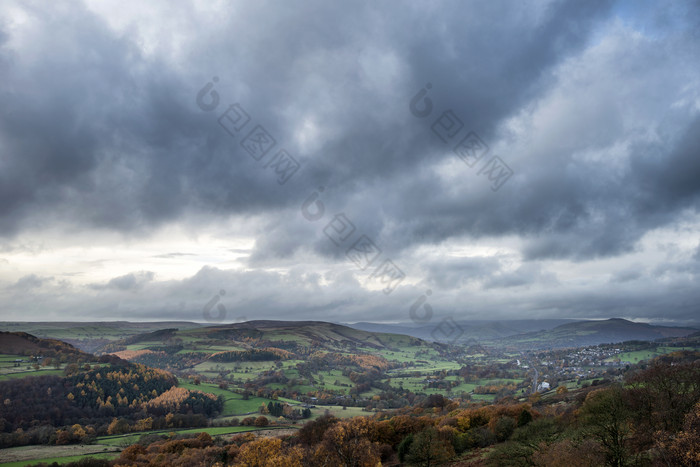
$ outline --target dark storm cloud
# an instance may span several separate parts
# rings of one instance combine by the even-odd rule
[[[427,270],[427,280],[429,284],[445,289],[459,288],[473,281],[482,280],[486,277],[499,271],[501,266],[497,258],[487,257],[489,258],[473,258],[445,259],[423,263],[424,268]]]
[[[416,169],[426,157],[435,157],[434,142],[407,127],[406,101],[429,78],[470,127],[477,126],[488,135],[497,122],[531,97],[543,71],[585,43],[594,21],[608,10],[607,2],[552,4],[535,24],[526,10],[503,16],[507,3],[499,7],[448,3],[437,9],[417,4],[398,10],[389,4],[379,9],[370,4],[344,8],[310,1],[304,7],[262,3],[242,8],[245,19],[232,14],[229,24],[238,33],[205,40],[193,37],[189,74],[175,71],[171,62],[143,54],[132,37],[111,32],[103,21],[81,6],[26,6],[32,24],[25,33],[34,44],[29,53],[6,46],[3,56],[12,62],[3,93],[0,128],[9,158],[0,188],[3,234],[15,234],[34,217],[55,215],[62,221],[120,230],[137,229],[179,218],[188,208],[222,214],[264,210],[300,202],[308,190],[326,181],[345,199],[376,179],[393,180]],[[192,106],[193,95],[204,82],[193,82],[190,75],[207,76],[211,70],[230,85],[225,100],[244,99],[247,108],[284,145],[293,147],[295,127],[305,113],[319,116],[326,144],[309,154],[297,154],[308,162],[302,182],[285,195],[212,120]],[[382,82],[384,58],[395,58],[399,70]],[[242,84],[251,89],[246,96],[234,93]],[[382,112],[381,106],[388,104],[393,113]],[[377,233],[382,229],[381,221],[375,221]],[[234,38],[246,38],[245,47]]]
[[[532,313],[621,314],[637,306],[642,315],[664,304],[661,294],[645,302],[633,294],[648,278],[631,270],[610,271],[609,288],[588,300],[584,291],[555,288],[561,276],[538,262],[552,259],[583,262],[641,250],[640,239],[653,230],[675,225],[698,212],[700,189],[700,118],[697,113],[698,37],[696,4],[613,1],[491,2],[330,3],[320,2],[240,2],[211,14],[192,4],[156,4],[152,22],[113,31],[108,20],[79,3],[16,3],[27,18],[16,25],[11,15],[0,23],[0,231],[5,252],[26,232],[66,225],[77,231],[116,232],[136,240],[155,227],[174,222],[194,231],[234,218],[246,232],[254,231],[254,249],[229,249],[249,255],[248,266],[262,269],[308,261],[288,276],[262,271],[228,274],[205,268],[188,280],[160,283],[151,272],[133,273],[87,287],[88,293],[105,294],[118,303],[134,289],[185,316],[210,299],[220,280],[230,281],[228,301],[262,287],[273,291],[244,299],[245,306],[277,313],[334,313],[343,322],[353,313],[401,317],[415,296],[399,289],[400,306],[373,295],[355,298],[363,289],[352,274],[330,278],[332,292],[310,269],[346,261],[347,245],[337,246],[328,239],[323,228],[340,212],[405,270],[425,274],[424,285],[448,290],[434,305],[458,315],[461,288],[476,287],[486,295],[479,312],[494,312],[509,305],[491,294],[527,290],[530,298],[514,307]],[[448,109],[512,168],[516,174],[497,193],[431,132],[431,124]],[[262,125],[303,167],[283,186],[241,147],[241,139],[254,124]],[[512,266],[503,256],[429,259],[414,252],[423,245],[447,248],[448,241],[470,242],[517,238],[514,247],[527,264]],[[241,134],[231,138],[216,120],[235,101],[243,106],[254,122]],[[682,277],[698,273],[688,265],[684,271],[658,264],[660,274],[679,287],[676,318],[696,297]],[[220,105],[207,113],[195,105],[195,95],[216,75]],[[418,119],[408,110],[411,98],[430,81],[431,117]],[[301,215],[301,203],[322,186],[323,218],[310,222]],[[51,283],[29,275],[24,285],[45,288]],[[174,29],[154,27],[171,17],[180,18]],[[188,253],[170,252],[155,258],[182,258]],[[127,301],[133,314],[147,306]]]
[[[513,271],[505,271],[491,276],[486,282],[484,288],[488,289],[493,288],[503,288],[527,286],[537,283],[545,283],[549,285],[553,285],[557,284],[557,280],[554,274],[543,272],[541,266],[536,264],[526,264],[525,263],[517,269]]]
[[[0,128],[8,157],[0,186],[1,231],[10,236],[37,216],[57,216],[56,222],[85,223],[89,226],[127,231],[181,218],[188,209],[219,214],[272,211],[285,206],[295,209],[309,192],[323,184],[332,186],[338,211],[350,211],[367,234],[395,250],[465,234],[477,237],[514,233],[533,237],[524,252],[530,258],[607,256],[630,250],[643,232],[673,220],[675,212],[698,201],[698,122],[686,128],[687,138],[660,149],[659,158],[633,161],[633,168],[620,185],[590,188],[590,180],[601,168],[584,167],[586,177],[560,173],[570,155],[553,154],[537,161],[537,171],[523,170],[529,162],[510,155],[523,173],[506,194],[482,193],[470,199],[439,182],[430,172],[429,164],[453,155],[406,111],[408,100],[427,81],[434,82],[435,115],[450,108],[471,128],[493,144],[497,125],[548,90],[550,70],[584,47],[610,10],[610,2],[554,2],[538,14],[509,5],[446,3],[437,8],[416,4],[398,10],[392,6],[339,7],[310,1],[303,8],[266,4],[244,7],[242,16],[232,15],[226,25],[237,28],[235,38],[246,38],[245,47],[228,34],[192,40],[190,73],[177,72],[169,61],[144,56],[131,37],[110,32],[103,20],[81,7],[26,8],[38,26],[27,34],[37,43],[27,55],[6,45],[2,56],[11,63],[3,95]],[[294,136],[305,115],[317,116],[322,145],[310,153],[296,154],[307,163],[297,181],[282,191],[213,120],[193,107],[193,76],[222,74],[222,99],[242,100],[253,117],[265,124],[281,145],[297,149]],[[289,254],[307,242],[306,229],[287,224],[262,231],[254,258]],[[338,257],[338,252],[318,238],[313,243],[319,253]],[[39,25],[50,20],[55,26],[48,35]],[[385,62],[394,57],[396,72]]]
[[[610,282],[614,282],[621,283],[633,281],[639,279],[643,274],[638,265],[635,269],[629,269],[621,271],[615,274],[611,277]]]

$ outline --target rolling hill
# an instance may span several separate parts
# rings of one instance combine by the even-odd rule
[[[38,338],[25,332],[0,332],[0,354],[13,354],[26,355],[49,356],[64,356],[74,359],[81,358],[85,359],[92,358],[92,355],[85,353],[69,344],[59,340]]]
[[[381,351],[406,347],[431,347],[433,345],[411,336],[364,331],[333,323],[317,321],[279,321],[258,320],[247,322],[194,328],[181,330],[175,329],[165,329],[131,336],[121,340],[112,342],[102,350],[107,351],[124,347],[131,351],[144,349],[159,350],[158,346],[175,345],[181,347],[181,353],[194,349],[204,355],[227,349],[242,350],[266,347],[277,348],[301,354],[320,351],[335,352],[364,352]]]
[[[116,321],[105,321],[101,322],[0,322],[0,331],[12,332],[17,331],[22,331],[41,338],[48,338],[59,339],[89,353],[93,353],[107,343],[127,337],[168,328],[188,329],[200,327],[199,323],[178,321],[140,322]]]
[[[458,329],[454,335],[455,341],[450,343],[464,344],[476,341],[481,341],[511,336],[524,333],[551,329],[555,327],[573,321],[568,319],[532,319],[528,320],[455,320]],[[346,324],[353,328],[371,332],[403,334],[430,341],[448,341],[437,329],[439,321],[426,324],[402,323],[391,324],[364,322]]]
[[[508,337],[500,342],[515,346],[524,349],[545,349],[569,347],[577,347],[610,343],[615,343],[635,340],[644,341],[653,341],[659,339],[688,336],[699,331],[693,328],[660,326],[634,322],[617,318],[594,321],[584,321],[564,324],[548,330],[520,334]]]

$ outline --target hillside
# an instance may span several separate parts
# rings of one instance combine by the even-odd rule
[[[642,341],[652,341],[660,339],[688,336],[699,331],[693,328],[657,326],[644,323],[637,323],[623,319],[613,318],[608,320],[575,322],[561,325],[549,330],[526,333],[508,337],[505,341],[508,344],[524,349],[540,349],[572,347],[577,347],[637,340]],[[499,344],[503,344],[502,340]]]
[[[180,354],[195,350],[203,357],[224,350],[246,350],[270,347],[302,355],[312,352],[364,352],[396,350],[400,347],[432,347],[432,344],[410,336],[364,331],[333,323],[316,321],[276,321],[259,320],[240,323],[210,326],[182,330],[174,329],[165,329],[131,336],[122,340],[114,341],[100,349],[104,353],[126,350],[135,350],[168,351],[177,347]]]
[[[338,324],[318,321],[279,321],[257,320],[228,325],[208,327],[189,331],[181,334],[196,336],[203,335],[211,337],[219,337],[224,335],[231,338],[245,337],[271,341],[290,341],[295,342],[300,346],[312,346],[319,350],[323,349],[334,351],[357,347],[371,349],[383,349],[394,348],[397,344],[422,345],[422,340],[408,336],[390,333],[374,332],[365,331]]]
[[[0,332],[0,354],[11,354],[54,357],[55,356],[63,356],[74,359],[81,358],[91,358],[91,355],[81,351],[69,344],[55,339],[44,339],[38,338],[25,332]]]
[[[481,341],[511,336],[524,333],[551,329],[557,326],[572,322],[567,319],[532,319],[528,320],[457,320],[456,323],[460,331],[454,343],[461,344],[474,341]],[[372,332],[403,334],[430,341],[444,341],[446,337],[436,330],[437,322],[425,324],[403,323],[390,324],[365,322],[359,322],[346,325],[356,329]]]
[[[59,339],[72,345],[86,352],[92,353],[109,342],[131,336],[167,328],[188,329],[202,326],[198,323],[179,321],[140,322],[117,321],[103,321],[99,322],[0,322],[0,331],[12,332],[17,331],[22,331],[41,338],[48,338]]]
[[[370,397],[392,386],[379,384],[388,378],[388,372],[412,369],[414,373],[398,380],[422,388],[424,380],[438,369],[457,369],[461,366],[454,359],[463,355],[464,350],[424,341],[411,336],[363,331],[337,324],[317,321],[260,321],[210,326],[184,330],[168,329],[136,335],[110,343],[101,348],[100,353],[109,353],[131,361],[184,374],[195,373],[208,380],[224,381],[237,387],[258,388],[261,394],[291,397],[306,395],[340,402],[345,397]]]

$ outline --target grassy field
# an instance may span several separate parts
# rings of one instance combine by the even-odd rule
[[[55,462],[61,465],[66,463],[79,461],[82,459],[90,458],[111,460],[119,456],[119,452],[111,452],[109,453],[100,453],[88,455],[79,455],[59,457],[37,458],[25,461],[20,461],[4,463],[0,463],[0,467],[22,467],[39,463],[51,464]]]
[[[23,378],[29,376],[52,375],[63,375],[63,369],[56,369],[52,366],[45,367],[41,367],[37,370],[34,370],[33,365],[35,363],[30,361],[29,357],[21,355],[0,354],[0,381],[11,379]],[[15,360],[24,360],[16,366]]]
[[[367,412],[362,409],[364,408],[356,407],[348,407],[344,411],[342,406],[320,406],[311,409],[312,415],[310,419],[314,420],[322,416],[327,412],[339,418],[346,418],[358,416],[372,416],[374,412]],[[302,420],[301,423],[302,424],[309,420]]]
[[[57,446],[40,445],[36,446],[26,446],[4,449],[0,450],[0,466],[22,466],[32,463],[44,462],[48,463],[57,462],[70,462],[86,457],[103,457],[111,458],[118,455],[118,448],[111,446],[87,445],[71,445]]]
[[[45,367],[41,366],[36,371],[33,366],[35,362],[31,361],[29,356],[20,355],[0,354],[0,381],[11,379],[23,378],[29,376],[57,375],[60,376],[64,374],[65,364],[61,364],[61,368],[56,369],[53,364]],[[15,360],[24,360],[16,366]],[[89,362],[91,366],[98,362]]]
[[[125,322],[99,322],[89,323],[67,322],[0,322],[0,331],[14,332],[21,331],[40,337],[48,337],[63,340],[86,340],[97,339],[118,340],[130,336],[166,328],[189,329],[199,327],[197,323],[183,322],[155,322],[147,323]]]
[[[155,430],[149,431],[117,435],[98,437],[95,444],[116,447],[127,446],[137,442],[141,436],[149,434],[166,434],[172,433],[181,434],[188,434],[205,432],[213,436],[239,433],[251,431],[257,431],[263,429],[258,427],[248,426],[237,426],[233,427],[203,427],[199,428]],[[276,428],[263,428],[265,429],[274,429]]]
[[[606,359],[606,361],[614,361],[618,359],[621,361],[627,361],[631,363],[638,363],[642,361],[649,360],[659,356],[682,350],[698,350],[692,347],[657,347],[654,349],[641,350],[621,353],[613,357]]]
[[[257,412],[262,404],[266,404],[271,400],[269,399],[252,396],[247,400],[244,400],[242,395],[236,393],[226,389],[221,389],[217,385],[209,383],[202,383],[199,385],[181,381],[179,386],[191,390],[196,390],[224,397],[224,408],[221,417],[247,414],[253,412]]]

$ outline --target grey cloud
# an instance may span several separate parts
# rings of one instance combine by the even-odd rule
[[[178,258],[181,257],[194,256],[194,254],[190,253],[172,252],[170,253],[166,253],[154,256],[155,258],[166,259]]]
[[[543,272],[541,266],[536,264],[526,263],[521,266],[517,269],[513,271],[503,271],[489,277],[484,285],[485,289],[496,288],[505,288],[527,286],[536,283],[541,283],[549,285],[556,285],[558,282],[555,274]]]
[[[207,48],[207,63],[193,62],[193,70],[217,67],[232,71],[225,81],[256,86],[249,96],[224,95],[229,101],[248,96],[246,107],[285,146],[294,145],[294,127],[305,113],[320,114],[333,129],[342,128],[342,137],[330,137],[318,153],[298,155],[309,160],[302,181],[287,197],[219,126],[190,105],[200,83],[175,73],[170,63],[144,56],[128,36],[113,36],[102,20],[77,4],[74,9],[57,8],[49,13],[61,19],[49,35],[38,29],[28,33],[37,43],[35,54],[47,53],[56,37],[62,38],[62,60],[43,61],[33,56],[17,56],[7,84],[14,92],[4,95],[5,118],[0,126],[13,156],[2,187],[3,231],[6,235],[16,233],[28,216],[58,208],[62,219],[118,230],[139,229],[180,217],[188,208],[213,212],[250,212],[299,202],[308,190],[326,180],[344,191],[356,191],[374,178],[409,171],[435,146],[423,137],[396,137],[406,133],[406,101],[422,82],[410,78],[430,69],[436,81],[444,81],[443,93],[489,128],[528,97],[512,94],[537,80],[542,70],[583,43],[593,20],[606,12],[605,1],[580,7],[575,3],[555,5],[543,14],[543,23],[535,25],[515,17],[503,17],[498,10],[477,5],[467,11],[458,3],[444,5],[445,11],[433,11],[435,23],[429,28],[416,28],[427,12],[417,5],[404,11],[374,11],[368,6],[344,10],[311,1],[303,8],[263,4],[247,7],[249,25],[272,14],[284,19],[289,28],[262,29],[244,28],[236,35],[248,37],[252,49],[231,48],[228,36],[220,43],[192,43],[192,56]],[[398,83],[400,92],[385,87],[365,88],[381,69],[365,69],[363,82],[355,83],[356,60],[374,47],[395,55],[399,64],[413,70]],[[524,34],[534,26],[536,34],[528,41],[515,34],[499,36],[500,40],[483,41],[478,39],[491,18],[502,31],[512,27]],[[378,121],[370,104],[388,92],[397,113]],[[477,80],[459,74],[460,65],[480,57]],[[312,82],[316,90],[328,88],[330,102],[307,98],[304,89]],[[341,67],[317,68],[316,56],[331,57],[338,51]],[[505,81],[484,96],[484,86],[493,76],[517,78],[517,84]],[[49,19],[48,12],[28,6],[27,11],[40,23]],[[453,35],[454,54],[447,54],[444,27]],[[508,72],[509,67],[521,70],[517,77]],[[332,84],[340,78],[343,87],[334,89]],[[237,17],[231,18],[232,25],[240,26]],[[347,26],[336,27],[341,17]],[[314,75],[306,74],[313,64]]]
[[[643,276],[643,272],[638,265],[636,268],[623,270],[616,273],[611,276],[610,282],[623,283],[637,280]]]
[[[155,277],[155,273],[148,271],[140,271],[113,278],[103,285],[96,284],[92,285],[92,288],[99,289],[107,289],[123,291],[136,291],[140,289],[149,282],[153,281]]]
[[[427,264],[427,271],[428,275],[426,279],[428,283],[434,286],[446,289],[458,288],[472,282],[481,281],[500,270],[501,266],[497,258],[487,257],[475,257],[473,258],[464,258],[435,261]]]
[[[42,277],[35,274],[31,274],[21,278],[14,284],[13,288],[24,291],[41,288],[45,284],[54,280],[54,277]]]
[[[240,2],[208,16],[191,3],[155,4],[164,16],[152,18],[153,24],[176,16],[181,40],[171,47],[147,46],[137,24],[118,32],[83,5],[16,3],[30,18],[22,27],[0,22],[0,149],[0,236],[8,253],[25,232],[66,225],[78,230],[115,233],[137,240],[158,227],[173,224],[194,232],[236,218],[236,228],[254,233],[255,244],[247,260],[248,272],[231,273],[205,268],[193,277],[163,284],[148,272],[132,273],[86,289],[104,298],[90,304],[106,313],[116,305],[125,313],[194,313],[223,287],[232,310],[263,309],[270,314],[356,316],[401,318],[417,292],[408,286],[386,300],[362,289],[349,262],[346,275],[316,276],[346,262],[347,243],[336,247],[322,231],[335,215],[344,212],[357,228],[353,239],[365,233],[399,266],[417,275],[424,285],[445,290],[430,299],[450,314],[494,312],[512,305],[493,295],[525,290],[530,300],[516,305],[531,313],[571,313],[576,316],[632,313],[648,316],[675,305],[674,317],[682,316],[696,297],[681,277],[696,271],[689,265],[650,264],[647,271],[683,289],[664,296],[645,291],[649,301],[635,299],[634,291],[651,278],[624,270],[612,276],[609,288],[583,305],[577,290],[555,286],[558,277],[543,264],[551,259],[581,263],[640,252],[639,240],[654,229],[673,226],[698,213],[700,186],[700,119],[697,115],[698,13],[696,4],[645,4],[636,8],[613,1],[493,2],[412,2],[401,6],[364,2],[346,5],[313,0],[292,5],[278,2]],[[448,109],[481,138],[516,171],[512,179],[495,194],[484,176],[463,164],[431,130],[431,123]],[[432,260],[413,254],[420,246],[517,237],[519,269],[504,273],[501,257]],[[242,138],[255,123],[264,126],[282,147],[304,164],[285,186],[240,146]],[[231,137],[216,121],[227,106],[238,101],[253,119],[243,133]],[[221,102],[215,111],[203,112],[195,104],[195,95],[215,75]],[[417,119],[408,109],[410,99],[429,81],[433,110],[429,118]],[[323,185],[324,217],[311,223],[300,214],[301,202]],[[466,310],[456,305],[475,284],[483,286],[484,305]],[[111,300],[124,290],[135,290],[144,302]],[[263,271],[281,264],[300,268],[287,276]],[[175,251],[156,257],[174,258],[189,254]],[[59,286],[46,281],[41,290]],[[321,285],[328,279],[337,290]]]

